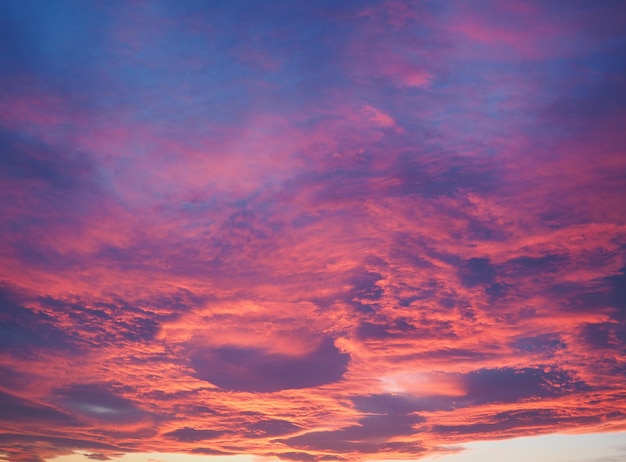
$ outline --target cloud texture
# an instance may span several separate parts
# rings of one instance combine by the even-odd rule
[[[626,78],[626,7],[620,1],[478,1],[164,2],[0,1],[0,453],[7,461],[39,461],[80,451],[87,459],[104,460],[129,452],[171,452],[212,455],[249,454],[294,461],[416,458],[451,450],[465,442],[549,433],[626,430]]]

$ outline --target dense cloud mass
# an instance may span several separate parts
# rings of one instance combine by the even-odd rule
[[[271,461],[414,459],[457,449],[467,442],[562,432],[590,433],[626,430],[626,23],[626,4],[617,1],[383,0],[329,2],[253,1],[111,2],[0,0],[0,460],[46,461],[76,453],[97,461],[135,452],[259,456]]]

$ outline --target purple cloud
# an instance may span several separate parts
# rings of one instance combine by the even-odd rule
[[[100,384],[72,384],[56,391],[55,398],[61,406],[80,418],[103,423],[124,425],[140,422],[150,418],[150,414],[136,406],[132,401],[119,396]]]
[[[466,391],[466,398],[478,403],[503,402],[512,403],[527,399],[562,395],[579,392],[588,389],[587,385],[567,372],[562,370],[547,368],[517,368],[506,367],[493,369],[481,369],[467,374],[462,378]]]
[[[191,362],[200,379],[208,381],[226,390],[257,392],[270,392],[282,390],[314,387],[338,381],[342,378],[349,361],[349,355],[339,351],[331,339],[326,339],[318,348],[303,356],[292,356],[268,352],[263,349],[232,347],[223,347],[198,351],[191,357]]]
[[[225,433],[220,431],[204,429],[196,429],[189,427],[185,427],[163,434],[168,438],[183,442],[195,442],[216,438]]]

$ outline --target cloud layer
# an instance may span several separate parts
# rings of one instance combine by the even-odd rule
[[[465,442],[558,432],[618,431],[626,429],[626,192],[625,7],[620,2],[548,1],[461,1],[229,2],[113,2],[103,5],[70,0],[58,2],[0,2],[0,414],[0,455],[10,461],[39,461],[80,451],[89,459],[105,460],[129,452],[172,452],[209,455],[248,454],[293,461],[416,458],[454,449]]]

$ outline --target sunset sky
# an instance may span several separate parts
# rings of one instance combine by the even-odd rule
[[[618,0],[305,1],[301,0],[160,1],[0,0],[0,460],[19,462],[112,460],[122,462],[420,461],[425,462],[618,462],[626,460],[626,2]]]

